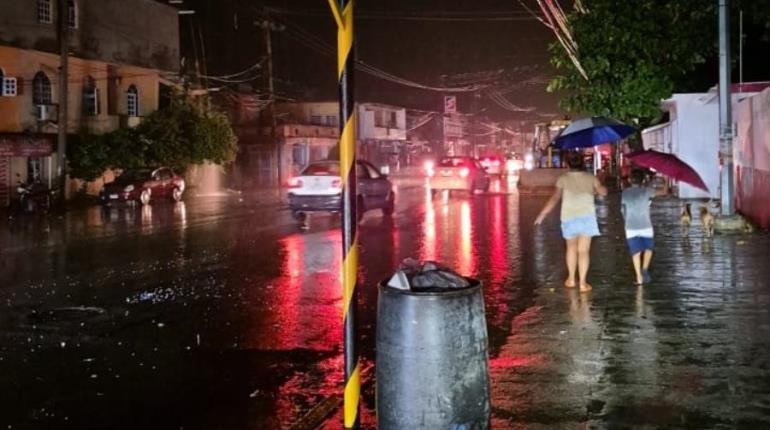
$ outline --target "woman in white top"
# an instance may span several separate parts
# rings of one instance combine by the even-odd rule
[[[607,196],[607,189],[592,175],[584,171],[583,162],[581,153],[572,152],[567,155],[567,163],[571,170],[558,179],[555,192],[548,201],[536,219],[535,225],[541,224],[543,220],[561,200],[561,225],[562,235],[566,242],[566,261],[568,276],[564,283],[565,287],[572,288],[579,285],[580,292],[589,292],[593,287],[586,281],[590,260],[590,248],[592,237],[599,235],[594,200],[596,194]],[[576,272],[578,272],[579,284],[574,283]]]

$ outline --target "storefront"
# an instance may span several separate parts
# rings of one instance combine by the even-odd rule
[[[55,135],[12,133],[0,133],[0,207],[7,207],[14,195],[14,188],[19,181],[25,182],[38,179],[50,186],[54,175],[54,161],[52,157],[55,139]]]

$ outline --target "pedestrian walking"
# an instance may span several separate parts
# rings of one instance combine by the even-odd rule
[[[667,186],[660,190],[645,186],[646,175],[644,171],[635,168],[630,174],[630,187],[623,191],[621,199],[621,208],[625,224],[625,230],[627,243],[632,260],[636,278],[636,285],[642,285],[650,282],[649,267],[653,256],[654,240],[654,231],[650,215],[650,208],[652,199],[657,196],[668,194]]]
[[[556,185],[556,190],[543,208],[535,221],[535,225],[540,225],[544,219],[561,200],[561,227],[562,235],[566,242],[566,264],[568,272],[568,276],[564,283],[565,287],[572,288],[579,286],[581,292],[586,292],[593,289],[586,279],[590,263],[590,249],[592,237],[600,235],[596,216],[595,201],[595,195],[606,196],[607,190],[596,177],[584,170],[582,153],[576,152],[570,152],[565,159],[570,170],[558,179]],[[578,276],[578,284],[575,283],[576,271]]]

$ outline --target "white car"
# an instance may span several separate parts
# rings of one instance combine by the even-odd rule
[[[340,168],[339,161],[319,161],[309,165],[300,174],[289,181],[289,189],[288,196],[290,209],[294,218],[301,219],[306,213],[315,212],[329,212],[336,213],[342,211]],[[386,176],[377,171],[370,163],[363,161],[357,161],[357,215],[360,221],[366,211],[373,209],[381,209],[384,215],[389,216],[394,213],[395,195],[392,184]]]
[[[471,194],[477,190],[486,191],[489,189],[491,181],[486,171],[476,159],[471,157],[444,157],[438,162],[430,173],[429,186],[433,195],[440,191],[447,190],[460,190],[469,192]]]

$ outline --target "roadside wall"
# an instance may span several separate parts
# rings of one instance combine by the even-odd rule
[[[763,228],[770,228],[770,89],[766,89],[760,93],[744,100],[739,103],[735,112],[735,120],[737,124],[737,138],[734,143],[734,156],[736,175],[736,206],[738,211]]]
[[[565,169],[554,169],[538,168],[540,169],[527,170],[521,169],[518,184],[518,188],[523,191],[532,192],[543,192],[548,193],[552,192],[558,179],[568,171]]]

